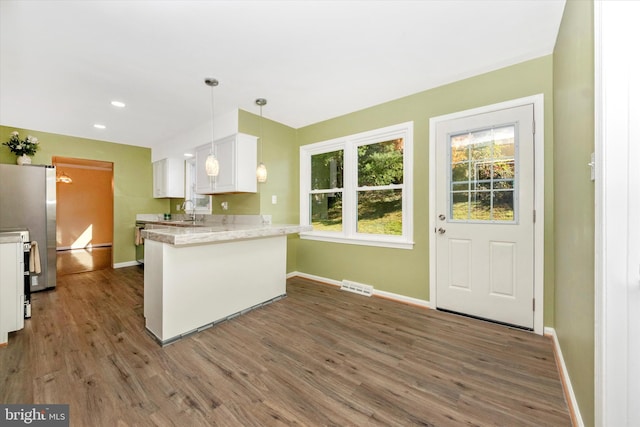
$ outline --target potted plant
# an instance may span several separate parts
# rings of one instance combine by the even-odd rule
[[[21,140],[17,131],[12,132],[9,140],[2,144],[8,146],[10,151],[18,156],[17,161],[17,165],[27,164],[31,164],[31,156],[35,154],[39,147],[39,142],[37,138],[30,135],[28,135],[25,139]]]

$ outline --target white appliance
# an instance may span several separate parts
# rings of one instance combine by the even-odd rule
[[[28,276],[28,266],[25,266],[24,235],[19,232],[2,232],[0,238],[0,345],[6,344],[8,340],[8,333],[24,328],[25,306],[25,270]]]

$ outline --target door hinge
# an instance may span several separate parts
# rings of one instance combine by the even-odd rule
[[[532,299],[532,308],[534,312],[535,310],[535,299],[536,298]]]
[[[535,125],[536,123],[534,119],[532,123],[533,129],[533,135],[535,135],[536,131],[536,127]]]
[[[533,210],[533,223],[537,222],[536,221],[536,210]]]

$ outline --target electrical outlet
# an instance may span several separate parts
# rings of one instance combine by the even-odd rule
[[[229,202],[225,201],[221,203],[221,206],[223,210],[228,210],[228,203]]]
[[[176,204],[176,210],[180,210],[181,205],[180,204]]]
[[[273,205],[277,204],[277,195],[272,195],[271,201]]]

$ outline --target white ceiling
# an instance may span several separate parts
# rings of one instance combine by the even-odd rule
[[[202,80],[211,75],[221,82],[215,90],[216,116],[239,108],[258,114],[257,96],[269,99],[263,116],[297,128],[464,78],[551,53],[554,46],[564,6],[564,0],[360,1],[80,1],[26,1],[0,0],[0,124],[4,125],[155,148],[210,121],[210,90]],[[121,100],[128,105],[123,110],[110,106],[111,100]],[[187,148],[207,141],[185,141]],[[103,130],[94,129],[94,122],[108,126]]]

